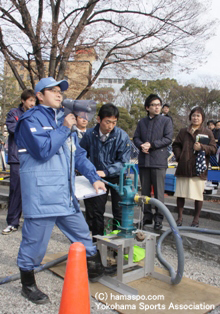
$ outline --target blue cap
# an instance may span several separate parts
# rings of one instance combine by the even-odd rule
[[[62,92],[68,89],[69,85],[67,81],[65,80],[57,81],[52,77],[46,77],[48,78],[43,78],[36,84],[35,89],[35,95],[38,91],[39,92],[45,88],[53,87],[55,86],[59,86]]]

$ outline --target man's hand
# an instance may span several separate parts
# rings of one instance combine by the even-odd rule
[[[99,180],[93,183],[93,187],[95,188],[97,194],[98,194],[98,190],[101,189],[104,191],[106,191],[106,188],[104,183]]]
[[[69,129],[73,128],[71,127],[76,124],[76,120],[75,116],[71,113],[67,115],[64,119],[63,125],[69,128]]]
[[[149,149],[151,148],[151,144],[148,142],[146,142],[141,145],[142,151],[143,152],[147,154],[149,154]]]
[[[104,171],[100,170],[96,171],[99,176],[102,177],[106,177],[106,175]]]

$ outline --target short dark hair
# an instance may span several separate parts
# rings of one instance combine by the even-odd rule
[[[208,120],[207,123],[208,126],[210,123],[215,125],[215,124],[214,120]]]
[[[148,108],[150,107],[150,103],[154,100],[158,99],[160,102],[162,106],[162,101],[160,97],[156,94],[151,94],[146,98],[144,106],[145,108],[148,107]]]
[[[118,120],[119,116],[119,111],[117,107],[111,103],[109,103],[102,105],[102,106],[99,111],[98,114],[98,115],[100,118],[100,120],[102,120],[106,117],[108,117],[115,116]]]
[[[162,107],[163,110],[164,107],[168,107],[169,109],[170,105],[165,103]]]
[[[203,108],[198,106],[196,107],[194,107],[191,111],[189,115],[189,119],[191,122],[191,117],[193,113],[198,112],[202,115],[202,122],[204,122],[205,118],[205,114]]]
[[[34,92],[34,90],[30,89],[26,89],[22,92],[21,96],[21,100],[24,100],[25,101],[31,97],[37,98],[36,97],[36,96]]]

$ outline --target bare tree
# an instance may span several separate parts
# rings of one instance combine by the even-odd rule
[[[12,60],[19,61],[29,72],[33,88],[36,75],[39,79],[45,76],[44,61],[49,61],[49,75],[59,79],[64,78],[68,60],[74,59],[74,52],[77,47],[91,47],[95,48],[99,59],[97,68],[93,76],[88,80],[88,84],[78,97],[82,97],[90,88],[104,68],[114,68],[119,75],[132,66],[137,69],[149,72],[151,68],[158,68],[162,71],[163,67],[177,60],[183,61],[187,58],[187,67],[197,59],[194,53],[200,51],[200,61],[202,56],[204,42],[210,36],[213,24],[209,23],[203,19],[203,25],[201,21],[202,14],[208,10],[198,1],[184,0],[157,0],[149,2],[145,0],[83,0],[79,1],[45,0],[0,0],[0,19],[1,23],[0,34],[0,50],[11,68],[21,88],[25,89],[25,84],[22,80]]]
[[[18,106],[18,105],[20,101],[20,92],[15,90],[14,88],[14,84],[15,78],[8,78],[10,77],[0,75],[0,96],[1,94],[0,103],[0,129],[3,134],[4,128],[4,126],[7,112],[13,108],[14,106]]]

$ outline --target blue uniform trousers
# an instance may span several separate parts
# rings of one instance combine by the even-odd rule
[[[8,225],[13,225],[11,226],[18,227],[19,225],[19,220],[21,215],[22,209],[21,193],[20,178],[19,167],[21,166],[17,163],[11,163],[10,166],[10,189],[9,198],[8,211],[6,220]]]
[[[86,251],[87,256],[91,256],[97,253],[96,246],[93,245],[88,226],[81,212],[82,211],[66,216],[53,217],[35,218],[25,218],[22,230],[22,239],[18,253],[17,264],[19,268],[24,271],[29,271],[40,265],[44,257],[53,228],[56,223],[58,227],[66,236],[71,242],[80,242],[84,244]]]

